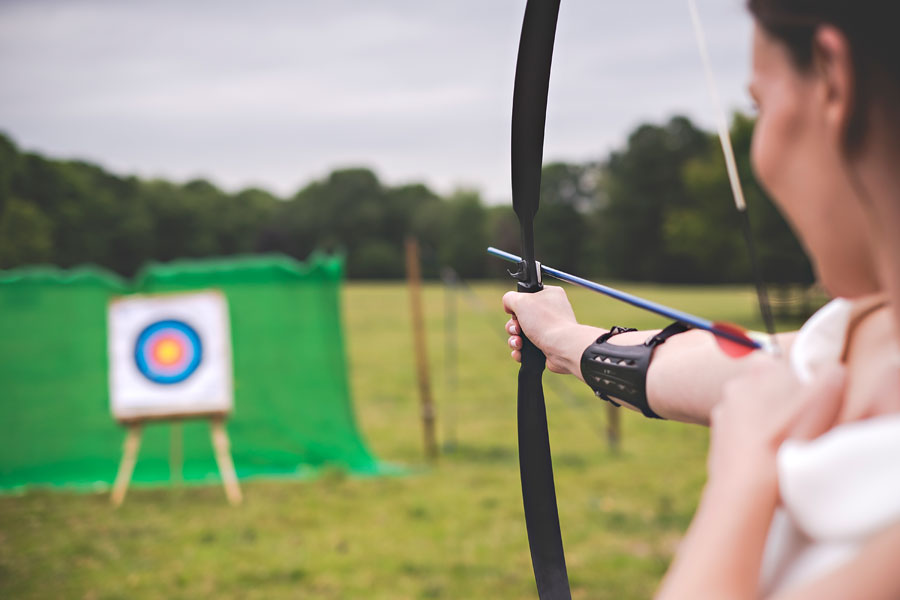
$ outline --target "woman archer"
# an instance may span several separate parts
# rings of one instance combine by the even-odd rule
[[[751,92],[759,110],[751,155],[757,176],[792,225],[810,257],[821,283],[835,299],[796,333],[778,335],[785,359],[757,353],[736,361],[723,355],[706,332],[690,331],[668,337],[664,343],[644,343],[657,332],[607,331],[578,323],[562,289],[549,287],[537,294],[507,293],[503,307],[514,316],[507,324],[514,359],[519,360],[522,330],[546,355],[549,370],[584,378],[597,393],[653,416],[711,425],[709,478],[693,522],[658,592],[659,598],[900,598],[900,371],[900,235],[900,50],[900,37],[893,31],[900,9],[895,3],[876,0],[750,0],[747,5],[755,20]],[[623,398],[596,373],[593,357],[616,351],[610,345],[649,346],[644,386]]]

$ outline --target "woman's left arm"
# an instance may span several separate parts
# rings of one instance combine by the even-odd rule
[[[737,600],[744,598],[756,598],[760,567],[767,534],[777,502],[777,487],[773,470],[762,465],[746,468],[728,475],[710,478],[705,489],[698,510],[657,595],[658,599],[706,598],[715,599],[727,598]]]
[[[803,386],[794,378],[789,366],[783,361],[760,369],[726,384],[722,401],[713,409],[708,470],[709,479],[694,519],[657,595],[659,599],[680,598],[757,598],[760,568],[767,535],[778,500],[776,453],[782,442],[789,437],[804,439],[816,437],[832,426],[840,409],[844,385],[844,371],[838,366],[821,376],[814,384]]]

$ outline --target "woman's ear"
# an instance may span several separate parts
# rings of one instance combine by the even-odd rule
[[[837,143],[843,146],[852,122],[858,99],[855,92],[856,77],[850,47],[847,39],[841,31],[831,25],[821,25],[817,30],[814,39],[814,68],[821,84],[821,98],[825,125],[834,133]]]

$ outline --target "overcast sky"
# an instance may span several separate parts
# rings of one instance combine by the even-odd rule
[[[135,2],[90,0],[0,1],[0,130],[12,136],[20,147],[56,157],[75,157],[94,161],[113,171],[180,180],[203,176],[230,191],[255,184],[284,196],[338,166],[369,165],[389,184],[422,180],[443,193],[457,186],[477,187],[493,202],[509,198],[509,125],[516,50],[525,0],[256,0],[249,2],[166,0]],[[544,160],[597,160],[622,142],[634,125],[682,113],[711,128],[713,119],[685,0],[562,0],[551,83]],[[699,0],[721,96],[729,109],[749,109],[746,87],[751,23],[740,0]]]

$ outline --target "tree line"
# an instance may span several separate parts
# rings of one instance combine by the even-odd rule
[[[229,194],[203,178],[182,184],[113,174],[88,162],[54,160],[18,149],[9,137],[0,135],[0,269],[48,262],[65,268],[91,262],[129,277],[147,262],[180,258],[280,252],[304,260],[313,250],[343,253],[350,278],[398,278],[404,276],[403,239],[412,234],[422,243],[425,275],[436,276],[441,266],[451,266],[465,279],[504,275],[507,265],[485,254],[488,244],[518,252],[519,227],[510,205],[488,206],[476,190],[461,189],[443,197],[422,183],[388,186],[367,168],[340,169],[305,186],[290,198],[281,198],[256,187]],[[583,163],[549,163],[543,167],[540,209],[536,221],[536,249],[539,260],[561,269],[591,277],[666,282],[714,283],[750,281],[749,264],[717,139],[681,116],[660,124],[642,124],[631,133],[625,144],[602,161]],[[793,234],[752,176],[749,157],[753,120],[738,114],[732,122],[731,132],[765,279],[781,283],[812,282],[811,268]]]

